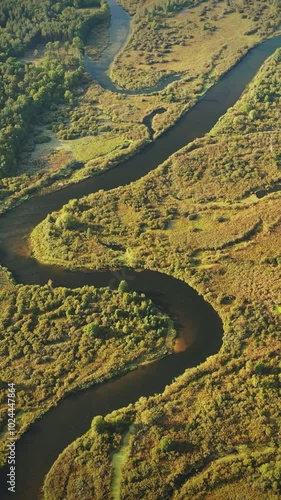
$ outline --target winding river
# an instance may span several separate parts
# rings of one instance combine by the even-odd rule
[[[84,285],[107,286],[126,278],[132,290],[143,291],[156,303],[173,317],[185,345],[185,350],[138,369],[114,380],[68,396],[36,422],[17,444],[17,493],[12,495],[14,499],[25,500],[36,499],[44,477],[60,452],[71,442],[88,429],[93,416],[107,413],[137,400],[141,395],[148,396],[161,391],[188,367],[195,366],[219,350],[222,342],[222,323],[214,309],[188,285],[167,275],[150,271],[137,272],[128,268],[117,272],[73,272],[52,266],[43,266],[30,257],[26,238],[35,225],[45,218],[47,214],[60,208],[72,198],[77,198],[102,189],[107,190],[133,182],[155,168],[173,153],[194,139],[204,135],[236,100],[264,61],[280,45],[281,37],[277,37],[261,44],[252,50],[214,86],[206,93],[204,97],[169,130],[131,159],[104,173],[45,196],[36,196],[10,211],[0,218],[0,262],[11,270],[17,281],[26,284],[43,284],[52,278],[54,286],[80,287]],[[122,45],[128,33],[129,16],[118,6],[118,16],[122,18],[124,29],[120,31],[120,24],[114,22],[115,0],[109,1],[113,17],[111,28],[111,36],[118,38],[122,32]],[[95,76],[103,86],[107,86],[105,73],[111,58],[101,63]],[[7,468],[0,471],[0,499],[11,498],[7,493],[6,481]],[[112,84],[110,90],[119,91]],[[103,74],[103,80],[98,77]]]

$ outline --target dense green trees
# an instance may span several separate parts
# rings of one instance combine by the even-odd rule
[[[99,7],[101,2],[97,0],[61,0],[58,2],[55,0],[39,0],[35,2],[31,0],[24,0],[22,3],[17,0],[2,0],[0,7],[0,60],[5,60],[7,56],[13,56],[22,54],[28,45],[33,42],[61,40],[70,40],[75,36],[81,36],[84,40],[95,18],[95,14],[90,11],[87,13],[78,11],[75,7]]]
[[[0,65],[0,86],[1,90],[0,99],[0,177],[12,175],[15,173],[17,161],[23,141],[28,136],[29,130],[28,126],[47,108],[54,102],[60,102],[65,99],[69,100],[72,91],[81,76],[83,70],[80,64],[80,55],[78,49],[70,44],[63,44],[58,47],[54,44],[49,43],[46,56],[40,65],[27,64],[10,57]]]
[[[82,74],[81,49],[91,27],[101,18],[106,15],[107,10],[103,4],[100,10],[81,11],[75,7],[92,7],[101,5],[97,0],[78,1],[72,0],[63,0],[59,2],[52,0],[34,2],[29,0],[22,2],[6,0],[0,4],[0,157],[0,178],[15,174],[18,158],[24,141],[30,132],[29,125],[34,122],[39,115],[52,104],[63,102],[72,103],[73,97],[72,92]],[[24,54],[25,50],[33,44],[39,42],[46,42],[45,58],[39,63],[35,64],[16,59]]]

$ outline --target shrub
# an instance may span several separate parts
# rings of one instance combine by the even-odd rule
[[[105,432],[106,428],[106,424],[104,420],[103,416],[99,415],[93,418],[92,423],[91,428],[96,432],[99,434],[101,434]]]
[[[127,282],[128,281],[122,280],[121,280],[118,287],[118,291],[123,292],[128,292],[129,290],[129,286]]]
[[[35,137],[35,143],[38,144],[47,143],[51,141],[51,137],[50,137],[46,135],[37,135],[39,136]]]
[[[101,337],[100,336],[102,332],[102,327],[98,324],[93,322],[93,323],[88,324],[85,329],[86,333],[91,336],[97,337]]]

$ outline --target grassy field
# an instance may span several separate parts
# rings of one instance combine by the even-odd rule
[[[125,137],[121,135],[114,137],[110,136],[107,138],[105,133],[102,137],[86,137],[82,139],[77,139],[72,141],[72,150],[73,158],[79,161],[86,162],[93,159],[102,157],[120,148],[120,147],[129,146],[129,141],[127,142]]]
[[[45,254],[45,260],[71,267],[68,251],[74,238],[78,249],[75,265],[90,267],[112,267],[125,263],[160,271],[182,279],[199,291],[218,311],[224,322],[223,346],[218,354],[209,358],[199,367],[188,370],[161,394],[147,400],[143,398],[135,405],[106,416],[101,428],[94,419],[91,429],[62,453],[46,477],[44,495],[45,500],[110,497],[112,484],[118,484],[120,499],[187,499],[262,498],[277,500],[280,496],[281,455],[280,450],[280,416],[278,410],[280,361],[278,356],[280,339],[281,271],[280,243],[281,239],[280,192],[269,194],[260,199],[254,194],[280,179],[280,149],[279,116],[281,53],[279,49],[265,64],[237,104],[227,113],[207,136],[184,148],[156,170],[132,185],[105,193],[97,193],[77,202],[75,210],[64,208],[74,218],[72,227],[58,227],[62,213],[55,214],[35,229],[32,239],[38,256]],[[124,434],[132,424],[135,430],[130,436],[121,482],[112,463],[112,454],[122,450]],[[125,251],[107,250],[110,243],[119,244]],[[245,121],[235,119],[244,114]]]
[[[136,9],[134,1],[126,0],[120,2],[124,7],[135,14],[130,38],[123,51],[118,55],[112,68],[111,76],[120,85],[124,85],[129,88],[148,86],[155,84],[160,78],[168,73],[181,73],[190,79],[188,87],[181,81],[176,93],[177,99],[185,92],[189,92],[190,87],[198,85],[203,81],[209,85],[236,62],[251,47],[263,38],[273,33],[280,23],[280,13],[276,3],[266,4],[258,0],[252,3],[242,1],[198,2],[151,0],[141,2]]]

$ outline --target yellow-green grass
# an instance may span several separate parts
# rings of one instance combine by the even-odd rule
[[[141,3],[133,21],[131,36],[123,51],[117,57],[111,71],[111,75],[117,83],[132,88],[151,85],[157,82],[161,76],[173,72],[182,72],[192,78],[205,77],[209,74],[210,78],[217,78],[228,69],[251,47],[263,38],[271,34],[280,22],[280,11],[273,5],[264,5],[264,2],[258,1],[250,5],[224,1],[216,3],[211,1],[201,2],[197,5],[184,8],[177,14],[167,14],[154,12],[155,7],[160,6],[164,2],[156,0]]]
[[[120,449],[114,453],[113,453],[111,461],[111,465],[113,470],[111,487],[112,497],[113,500],[120,500],[120,489],[122,478],[122,470],[128,458],[129,447],[129,443],[131,435],[134,431],[134,427],[132,424],[123,436]]]
[[[182,499],[222,498],[223,492],[230,495],[223,498],[237,498],[238,493],[249,491],[250,486],[259,498],[278,499],[278,476],[280,472],[280,451],[278,447],[278,401],[276,361],[278,342],[270,346],[263,336],[263,348],[253,349],[255,342],[250,341],[249,349],[251,355],[231,352],[211,358],[198,368],[190,370],[165,390],[164,394],[140,402],[106,417],[107,428],[97,431],[94,427],[68,447],[59,457],[46,477],[44,488],[44,500],[68,498],[76,498],[81,478],[85,480],[85,497],[96,499],[111,496],[111,486],[114,473],[111,462],[111,455],[122,449],[122,432],[133,423],[136,431],[130,437],[127,461],[123,466],[120,498],[128,499],[144,497],[150,499],[172,497]],[[267,360],[267,366],[260,363],[261,357]],[[259,370],[262,365],[266,371],[262,376]],[[226,335],[232,337],[234,333],[231,328]],[[122,424],[118,430],[115,421]],[[242,476],[244,485],[240,483]]]
[[[228,484],[218,488],[213,492],[206,494],[205,500],[239,500],[242,498],[249,500],[279,500],[279,494],[270,493],[268,494],[263,491],[258,490],[253,483],[252,483],[244,476],[242,480],[232,481]]]
[[[128,143],[125,138],[121,136],[113,137],[106,137],[106,133],[103,137],[87,137],[79,139],[73,140],[71,144],[71,150],[74,158],[80,161],[87,162],[92,159],[100,157],[112,152]]]

